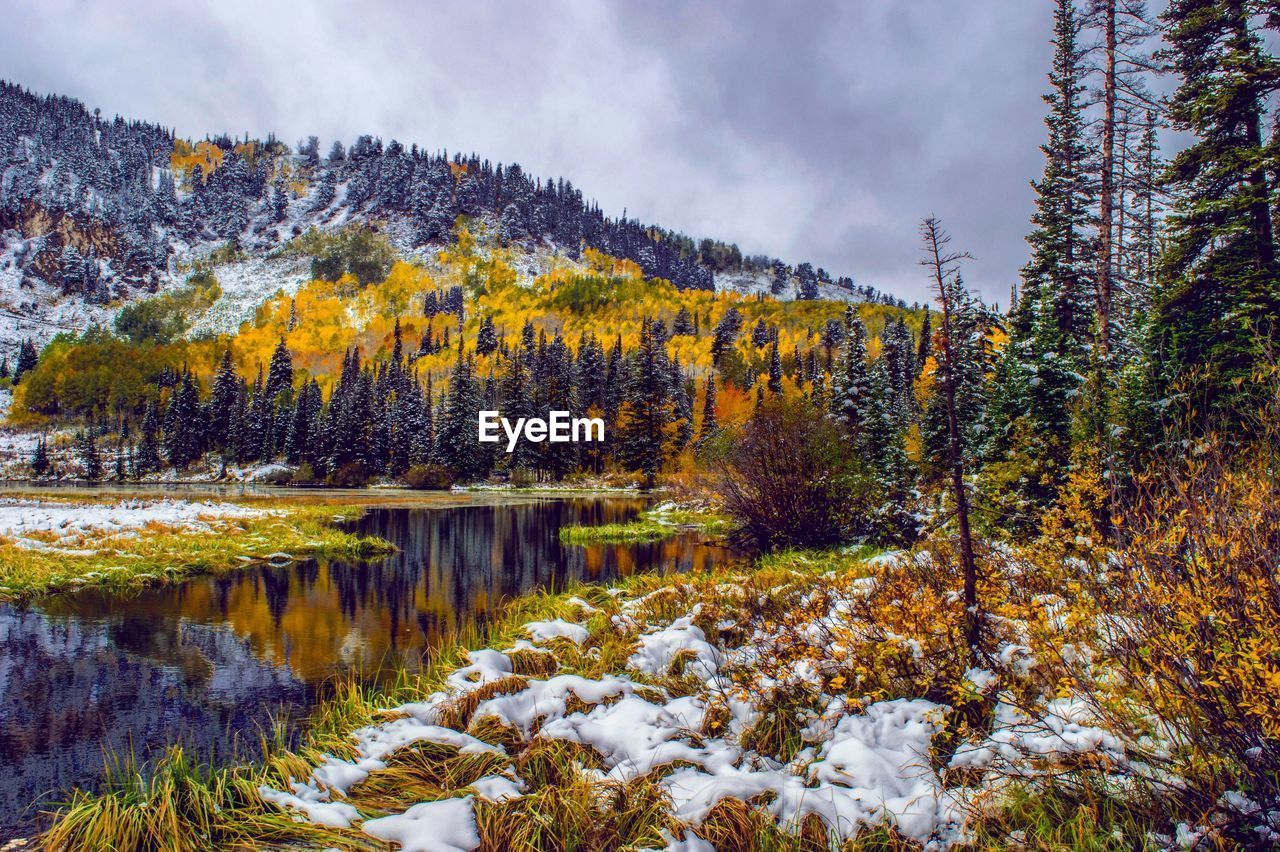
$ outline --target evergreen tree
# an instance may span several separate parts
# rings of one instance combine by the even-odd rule
[[[184,470],[203,453],[203,425],[200,421],[202,412],[195,376],[190,371],[184,370],[181,382],[172,394],[166,413],[164,426],[166,455],[170,464],[179,470]]]
[[[782,368],[780,356],[776,341],[771,347],[768,371],[768,381],[767,386],[770,393],[777,395],[782,393]]]
[[[46,443],[46,438],[42,435],[38,441],[31,463],[33,473],[36,478],[43,478],[45,474],[49,471],[51,466]]]
[[[231,444],[233,422],[236,416],[236,405],[239,392],[240,380],[235,370],[230,347],[224,352],[214,379],[209,408],[209,435],[211,446],[224,452]]]
[[[476,339],[475,350],[477,355],[489,355],[498,349],[498,340],[495,327],[491,315],[485,315],[482,320]]]
[[[75,442],[77,458],[82,468],[86,481],[95,482],[101,478],[102,465],[97,446],[96,431],[91,422],[88,427],[76,435]]]
[[[702,419],[699,435],[699,441],[703,443],[717,428],[717,418],[715,375],[713,372],[708,374],[705,386]]]
[[[714,328],[711,349],[711,353],[714,363],[718,365],[725,352],[731,349],[735,345],[743,323],[743,317],[736,307],[731,305],[725,312]]]
[[[621,462],[628,468],[643,473],[648,487],[652,487],[662,467],[669,439],[667,428],[675,414],[669,372],[665,350],[655,344],[650,323],[645,321],[642,325],[638,348],[628,364],[623,402],[619,417],[619,454]]]
[[[1268,51],[1260,17],[1263,5],[1236,0],[1172,0],[1163,14],[1167,60],[1180,82],[1167,107],[1174,127],[1194,136],[1194,141],[1173,158],[1166,176],[1169,187],[1177,193],[1167,227],[1167,241],[1154,308],[1156,360],[1166,365],[1166,381],[1172,382],[1195,368],[1208,371],[1206,394],[1212,404],[1226,404],[1241,391],[1250,390],[1252,369],[1261,356],[1260,343],[1274,335],[1280,312],[1280,271],[1277,267],[1273,214],[1277,194],[1269,175],[1280,156],[1280,150],[1264,139],[1262,125],[1270,100],[1280,88],[1280,61]]]
[[[831,400],[831,412],[841,420],[855,444],[860,440],[861,433],[866,421],[869,404],[869,393],[865,326],[859,318],[851,312],[847,316],[848,323],[843,347],[835,376]]]
[[[463,481],[472,481],[484,478],[489,472],[486,458],[477,439],[478,414],[482,401],[481,392],[473,373],[472,363],[460,354],[450,378],[444,409],[438,424],[436,443],[436,460],[450,469]]]
[[[160,455],[160,425],[159,406],[155,400],[149,400],[146,405],[141,427],[141,438],[135,468],[135,475],[140,477],[159,470],[163,464]]]
[[[38,356],[32,340],[26,339],[20,346],[13,374],[13,383],[17,384],[26,373],[34,370],[38,362]]]

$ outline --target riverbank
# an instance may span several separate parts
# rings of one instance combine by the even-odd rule
[[[382,689],[347,687],[315,713],[304,747],[291,751],[269,744],[264,762],[215,772],[198,772],[176,753],[145,783],[126,777],[99,796],[77,794],[45,840],[55,849],[217,846],[296,843],[336,849],[375,849],[392,840],[405,850],[543,848],[797,849],[850,843],[855,848],[1037,847],[1156,848],[1172,841],[1172,826],[1132,787],[1144,747],[1093,717],[1081,695],[1062,695],[1065,660],[1092,654],[1090,630],[1040,590],[1019,558],[993,559],[993,589],[1020,575],[1028,580],[991,615],[991,651],[980,666],[971,663],[962,638],[963,617],[944,543],[901,555],[852,550],[771,555],[738,568],[677,577],[634,575],[609,588],[590,585],[516,600],[485,634],[444,649],[425,672]]]
[[[362,514],[362,506],[293,502],[274,497],[242,496],[213,498],[54,494],[6,491],[0,499],[0,601],[25,599],[35,595],[94,586],[122,589],[174,582],[199,574],[227,571],[262,562],[288,562],[298,558],[318,555],[365,557],[392,550],[388,543],[342,530],[338,525]]]

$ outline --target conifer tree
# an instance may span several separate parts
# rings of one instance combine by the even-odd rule
[[[771,345],[768,372],[768,380],[767,385],[769,392],[775,395],[781,394],[782,390],[782,368],[780,356],[777,343],[775,342]]]
[[[38,361],[38,356],[33,343],[30,339],[26,339],[20,346],[13,373],[13,383],[17,384],[25,374],[36,368]]]
[[[160,423],[159,408],[157,402],[153,399],[147,402],[144,412],[141,428],[141,437],[135,469],[135,475],[142,476],[159,470],[162,464],[160,453]]]
[[[36,478],[43,478],[46,473],[50,470],[50,462],[45,437],[42,435],[39,439],[31,461],[31,465],[33,473]]]
[[[475,346],[476,355],[487,355],[493,353],[498,347],[498,341],[495,327],[491,315],[486,315],[482,320],[477,336]]]
[[[642,323],[639,344],[628,365],[623,402],[619,417],[620,429],[619,454],[622,464],[645,475],[646,487],[652,487],[662,466],[669,439],[667,428],[674,418],[674,403],[665,351],[655,343],[650,322]]]
[[[708,376],[705,384],[702,414],[702,420],[699,433],[699,442],[704,442],[717,428],[716,388],[715,383],[715,375],[712,371]]]
[[[1251,371],[1261,356],[1259,342],[1274,334],[1280,315],[1280,274],[1277,264],[1273,216],[1276,193],[1269,174],[1280,154],[1264,137],[1262,125],[1271,99],[1280,87],[1280,62],[1263,39],[1263,5],[1237,0],[1172,0],[1162,15],[1168,48],[1164,55],[1179,81],[1167,107],[1174,127],[1193,135],[1195,140],[1172,159],[1165,177],[1176,198],[1167,225],[1167,247],[1161,262],[1160,286],[1154,305],[1156,360],[1165,365],[1166,382],[1172,382],[1194,369],[1208,370],[1206,395],[1212,405],[1224,404],[1251,387]]]
[[[865,326],[855,314],[849,312],[846,317],[848,322],[845,338],[835,376],[831,399],[831,412],[841,420],[854,442],[858,442],[867,416],[869,391],[867,369],[867,355],[865,339]]]
[[[181,381],[171,397],[165,418],[165,451],[170,464],[179,470],[184,470],[202,454],[204,429],[201,420],[202,411],[195,376],[188,370],[184,370]]]
[[[97,446],[96,430],[91,421],[87,428],[77,434],[75,441],[77,458],[83,470],[85,479],[90,482],[95,482],[100,479],[102,471],[102,465]]]

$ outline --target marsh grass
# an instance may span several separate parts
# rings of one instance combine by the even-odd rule
[[[48,543],[41,549],[21,546],[11,539],[0,538],[0,601],[25,599],[40,594],[96,586],[120,590],[136,589],[185,579],[195,575],[235,570],[279,552],[295,557],[320,556],[368,557],[394,549],[386,542],[341,530],[336,523],[356,517],[364,510],[357,506],[298,503],[277,499],[237,499],[233,502],[262,510],[264,514],[254,517],[220,518],[213,516],[203,520],[204,529],[191,529],[155,523],[133,530],[98,536],[82,536]],[[100,501],[66,500],[83,503]]]
[[[731,533],[735,527],[734,523],[726,516],[717,513],[661,507],[642,511],[639,516],[628,522],[597,525],[566,525],[559,530],[560,539],[565,543],[579,545],[647,543],[659,541],[690,531],[696,531],[708,536],[720,537]]]

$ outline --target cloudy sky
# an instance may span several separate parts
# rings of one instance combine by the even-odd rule
[[[348,142],[360,133],[521,164],[532,174],[567,177],[606,209],[691,233],[736,241],[744,251],[774,254],[792,263],[804,260],[914,300],[927,292],[918,260],[917,222],[936,213],[975,258],[965,277],[990,299],[1006,302],[1010,282],[1024,259],[1031,180],[1041,169],[1042,91],[1050,49],[1051,4],[1045,0],[867,0],[805,3],[566,0],[562,2],[340,2],[78,2],[74,0],[10,0],[0,38],[0,76],[37,90],[73,95],[105,113],[158,121],[185,136],[274,132],[289,143],[310,134]]]

